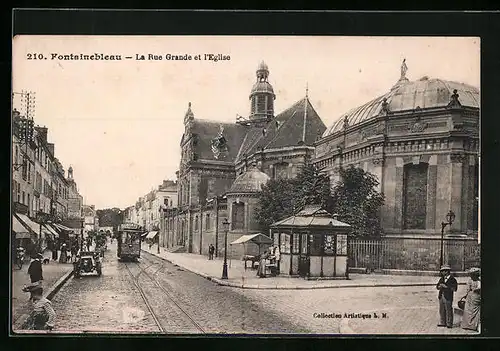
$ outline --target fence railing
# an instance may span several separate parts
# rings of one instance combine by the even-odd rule
[[[420,238],[397,238],[363,239],[354,238],[350,240],[349,249],[349,266],[356,268],[366,268],[374,270],[388,269],[409,270],[420,270],[424,271],[435,270],[439,270],[441,250],[441,242],[439,238],[434,239]],[[457,271],[464,271],[475,266],[480,267],[480,245],[474,240],[459,238],[445,238],[443,246],[443,263],[450,265],[452,270]]]

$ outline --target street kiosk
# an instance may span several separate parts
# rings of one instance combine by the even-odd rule
[[[300,276],[309,279],[348,279],[348,250],[349,234],[351,230],[351,225],[339,221],[332,215],[319,206],[309,205],[295,215],[279,221],[271,225],[270,233],[275,245],[280,245],[280,275]]]

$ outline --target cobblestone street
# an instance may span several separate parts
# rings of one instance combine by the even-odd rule
[[[292,322],[299,323],[305,326],[314,333],[329,334],[335,333],[350,334],[466,334],[473,333],[461,329],[455,320],[456,328],[450,329],[436,327],[439,320],[437,291],[430,287],[399,287],[395,288],[379,287],[372,288],[353,288],[331,289],[301,290],[262,290],[240,289],[241,293],[252,300],[259,301],[267,309],[275,311]],[[345,314],[359,314],[369,314],[373,318],[344,318]],[[314,317],[322,313],[342,315],[340,318],[320,318]],[[464,287],[460,286],[456,296],[462,296],[464,292]],[[383,313],[386,313],[386,318],[381,318]],[[379,318],[374,318],[375,312]]]
[[[306,333],[310,331],[299,324],[281,318],[277,312],[268,309],[258,300],[249,298],[237,291],[220,286],[144,252],[139,263],[130,263],[118,262],[116,255],[116,245],[110,245],[103,264],[103,273],[102,277],[85,276],[80,279],[71,279],[53,299],[53,305],[58,315],[55,332],[71,333],[86,332],[145,332],[152,333],[160,331],[159,324],[165,333]],[[155,316],[151,313],[134,283],[134,277],[142,289]]]

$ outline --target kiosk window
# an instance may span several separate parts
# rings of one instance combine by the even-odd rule
[[[347,235],[343,234],[344,235],[337,235],[337,255],[340,255],[347,256]]]
[[[327,255],[334,255],[335,253],[335,244],[334,235],[326,235],[324,238],[325,242],[324,243],[324,254]]]
[[[317,256],[321,256],[322,254],[322,246],[323,236],[320,234],[314,234],[310,236],[311,245],[310,250],[310,255]]]

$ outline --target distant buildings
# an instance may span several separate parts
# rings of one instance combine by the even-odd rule
[[[161,219],[163,210],[177,207],[177,182],[170,180],[164,180],[162,184],[148,193],[138,199],[135,205],[127,207],[124,211],[123,220],[126,223],[133,223],[139,225],[149,232],[155,231],[158,232],[162,231]]]
[[[82,210],[83,215],[84,219],[84,235],[85,237],[88,232],[94,231],[99,229],[99,224],[98,217],[96,213],[95,206],[93,205],[83,205]]]

